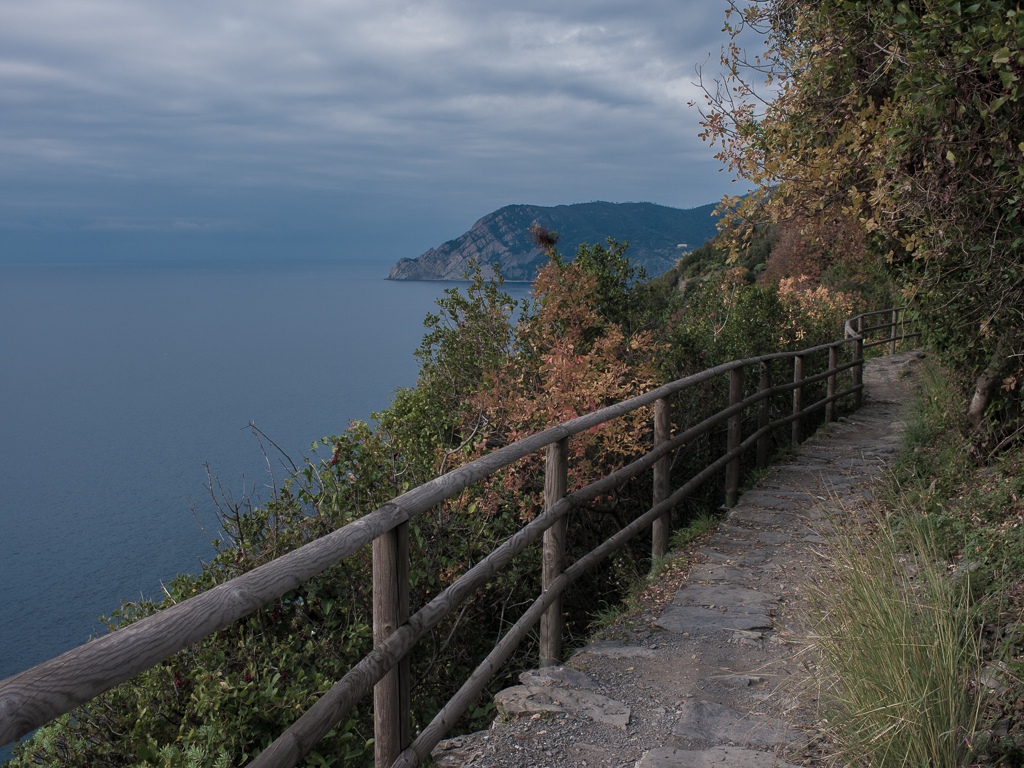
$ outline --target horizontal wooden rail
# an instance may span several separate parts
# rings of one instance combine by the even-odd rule
[[[871,332],[881,330],[890,329],[902,325],[902,322],[892,322],[890,323],[882,324],[860,329],[860,335],[865,336]]]
[[[865,349],[886,344],[891,344],[892,340],[888,337],[871,342],[864,343],[863,346]],[[916,338],[920,338],[922,335],[921,331],[916,333],[904,334],[898,337],[898,340]]]
[[[889,308],[865,312],[848,319],[846,322],[850,323],[861,320],[863,318],[903,311],[908,308],[905,306]]]
[[[678,447],[698,437],[729,416],[718,413],[660,445],[640,458],[611,474],[563,498],[521,529],[413,616],[405,626],[414,630],[413,644],[477,589],[482,586],[573,508],[579,506],[611,491],[633,478]],[[288,768],[298,764],[304,755],[294,750],[301,745],[314,744],[339,722],[377,680],[366,681],[362,675],[346,675],[320,700],[329,699],[326,704],[317,703],[293,724],[291,728],[250,764],[254,768],[269,766]],[[674,495],[655,509],[669,511],[678,501],[678,495]],[[712,465],[711,475],[731,456],[729,454]],[[374,671],[382,678],[392,666],[381,666]],[[397,651],[404,652],[406,641],[395,640]],[[390,644],[386,640],[387,657],[391,659]],[[708,469],[696,477],[704,478]]]
[[[0,682],[0,745],[11,742],[283,595],[367,545],[375,544],[375,647],[271,745],[249,764],[260,767],[294,766],[376,685],[379,709],[390,713],[378,722],[378,764],[412,765],[424,758],[538,618],[558,604],[560,593],[586,570],[665,516],[701,483],[727,468],[727,501],[734,500],[740,456],[756,446],[760,466],[768,434],[791,423],[795,441],[800,437],[800,419],[824,407],[831,421],[834,403],[852,394],[859,403],[862,384],[863,347],[896,341],[898,308],[865,313],[845,322],[846,338],[800,351],[775,353],[726,363],[524,438],[409,491],[346,526],[225,583]],[[563,446],[572,436],[657,402],[654,448],[631,463],[567,496],[555,481],[542,512],[412,616],[407,617],[407,554],[402,541],[407,521],[503,467],[549,446]],[[542,594],[414,744],[408,745],[408,673],[389,676],[386,691],[377,684],[404,663],[415,643],[540,537],[561,529],[570,510],[620,486],[657,465],[661,466],[652,508],[565,570],[555,555]],[[673,437],[669,433],[667,405],[679,392],[730,373],[730,405]],[[727,451],[671,494],[664,468],[673,451],[729,421]],[[797,360],[794,380],[769,387],[772,361]],[[546,623],[541,639],[552,664],[560,654],[559,622]],[[792,414],[769,421],[770,398],[792,391]],[[811,354],[828,351],[829,365],[824,372],[804,376],[803,363]],[[761,403],[758,429],[742,440],[742,418],[746,409]],[[743,397],[743,370],[759,366],[761,382],[756,392]],[[826,396],[805,407],[801,394],[820,381],[827,381]],[[863,318],[892,312],[893,323],[861,330]],[[852,368],[853,386],[835,392],[836,375]],[[864,344],[864,332],[890,328],[891,337]],[[837,350],[853,344],[853,360],[837,365]],[[548,467],[565,466],[557,460]]]
[[[859,384],[862,378],[863,350],[888,343],[890,354],[895,354],[897,342],[902,340],[922,337],[920,332],[908,333],[904,330],[898,334],[898,329],[905,329],[907,321],[900,319],[900,313],[905,311],[907,307],[896,307],[891,309],[877,310],[860,314],[845,321],[844,332],[846,339],[854,342],[853,360],[859,365],[853,370],[854,384]],[[864,318],[889,314],[893,318],[891,322],[865,328],[863,324]],[[873,341],[864,341],[873,331],[890,329],[890,336]],[[860,409],[862,402],[862,393],[858,390],[854,396],[854,409]]]

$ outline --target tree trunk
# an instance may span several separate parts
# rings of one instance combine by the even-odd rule
[[[978,428],[982,423],[984,412],[991,399],[992,391],[998,381],[999,374],[1005,362],[1013,340],[1012,336],[1008,335],[1000,341],[989,364],[979,376],[976,382],[975,390],[967,410],[967,418],[973,427]]]

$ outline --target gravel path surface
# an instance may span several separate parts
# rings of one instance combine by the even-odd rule
[[[801,668],[794,639],[804,580],[813,575],[825,542],[817,532],[834,515],[866,515],[873,484],[894,457],[902,427],[901,404],[908,391],[902,379],[917,363],[921,353],[910,352],[869,361],[864,368],[868,402],[860,411],[808,439],[795,454],[770,469],[766,478],[744,495],[712,534],[674,557],[686,567],[671,568],[662,585],[666,600],[650,606],[614,640],[595,642],[576,652],[565,666],[523,673],[520,685],[501,692],[495,700],[503,714],[489,730],[441,742],[433,757],[443,768],[533,768],[571,766],[605,766],[641,768],[765,768],[815,764],[821,755],[812,718],[800,700]]]

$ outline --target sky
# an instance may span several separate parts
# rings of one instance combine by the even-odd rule
[[[288,0],[4,0],[0,5],[0,263],[222,259],[373,259],[391,263],[459,236],[486,213],[512,203],[551,205],[594,201],[649,202],[689,209],[739,190],[700,138],[696,65],[715,69],[724,42],[725,0]]]

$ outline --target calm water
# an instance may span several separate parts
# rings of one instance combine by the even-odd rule
[[[197,568],[213,551],[199,523],[213,534],[217,524],[204,489],[205,463],[235,493],[268,483],[265,461],[246,424],[252,420],[296,460],[317,438],[341,432],[351,419],[362,419],[387,406],[392,389],[414,384],[417,367],[413,352],[423,336],[422,319],[448,284],[384,282],[388,263],[324,266],[128,267],[0,267],[0,680],[81,643],[100,628],[97,618],[126,600],[159,595],[160,581]],[[519,283],[508,291],[522,297],[527,287]]]

